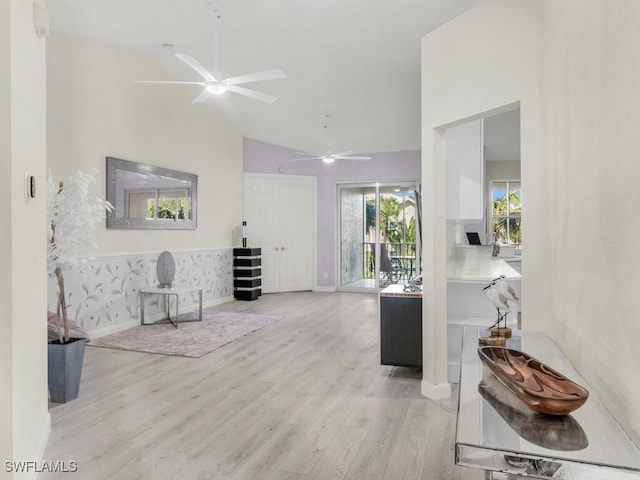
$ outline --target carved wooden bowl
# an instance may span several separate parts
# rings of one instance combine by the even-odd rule
[[[520,436],[529,442],[547,449],[563,451],[576,451],[584,449],[589,445],[588,437],[577,420],[571,415],[543,415],[536,412],[531,409],[508,389],[493,375],[489,375],[478,384],[478,390],[481,395],[497,412],[512,429]]]
[[[523,352],[507,348],[486,346],[478,348],[478,353],[483,364],[491,373],[531,409],[539,413],[551,415],[566,415],[583,405],[588,397],[588,391],[560,373],[527,354]]]

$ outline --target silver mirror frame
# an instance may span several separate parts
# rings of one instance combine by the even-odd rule
[[[192,230],[197,228],[197,187],[198,179],[197,175],[156,166],[106,156],[106,181],[107,199],[114,207],[113,211],[107,213],[106,220],[106,228],[135,229],[187,229]],[[145,175],[153,175],[191,182],[191,203],[192,219],[172,222],[164,220],[125,218],[116,216],[117,206],[117,196],[116,173],[118,169]]]

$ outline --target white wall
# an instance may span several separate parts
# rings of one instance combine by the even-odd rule
[[[106,229],[103,223],[99,226],[96,237],[98,248],[92,255],[113,255],[232,247],[233,230],[242,220],[242,137],[223,121],[213,106],[190,103],[198,91],[186,86],[167,86],[134,84],[133,80],[170,79],[164,68],[150,57],[126,50],[88,42],[60,34],[52,34],[47,43],[47,126],[48,130],[47,165],[56,179],[64,179],[78,169],[86,170],[94,166],[100,170],[96,194],[105,199],[105,157],[110,156],[184,171],[198,175],[198,228],[194,230],[163,231]]]
[[[521,178],[521,166],[519,160],[514,160],[512,161],[486,161],[486,170],[487,192],[490,188],[491,181],[500,180],[516,180]]]
[[[640,233],[637,192],[640,170],[636,152],[640,151],[640,41],[637,26],[640,22],[640,3],[622,0],[546,0],[538,3],[525,0],[487,0],[423,39],[423,190],[434,188],[437,206],[445,193],[436,186],[443,175],[441,139],[434,127],[518,100],[521,108],[523,215],[523,328],[548,331],[636,443],[640,443],[640,377],[637,352],[640,327],[636,319],[640,306],[640,253],[637,240]],[[442,352],[438,348],[444,325],[442,299],[444,238],[435,227],[433,235],[425,239],[425,271],[435,272],[425,280],[424,350],[426,355],[424,381],[442,382]],[[425,207],[425,224],[443,225],[444,210]]]
[[[326,164],[319,160],[300,161],[292,162],[288,159],[302,157],[292,149],[252,139],[244,138],[244,168],[246,172],[262,173],[308,175],[317,177],[317,284],[319,288],[335,289],[339,282],[335,275],[338,234],[336,230],[337,221],[336,188],[337,182],[413,180],[420,178],[420,151],[383,152],[364,154],[372,157],[370,161],[337,161],[331,164]]]
[[[441,301],[446,295],[446,231],[445,212],[446,146],[443,134],[444,128],[459,123],[520,104],[522,125],[521,154],[523,165],[523,187],[530,199],[541,182],[537,179],[540,175],[533,167],[533,161],[539,159],[539,64],[540,40],[539,3],[522,0],[490,0],[482,3],[424,37],[422,43],[422,171],[423,191],[431,194],[424,199],[424,227],[423,244],[424,266],[423,284],[424,294],[423,323],[423,393],[435,395],[446,392],[447,370],[446,343],[446,302]],[[526,314],[536,321],[536,325],[545,328],[545,316],[539,314],[549,297],[544,283],[528,282],[529,278],[540,279],[543,265],[522,264],[528,278],[523,280],[523,322]],[[533,257],[544,249],[538,240],[540,235],[535,229],[523,231],[523,240]],[[541,215],[536,205],[530,205],[522,222],[535,222]]]
[[[640,2],[621,0],[567,0],[544,2],[543,49],[542,117],[544,148],[542,158],[549,190],[547,255],[543,262],[548,266],[547,279],[553,290],[553,303],[548,313],[558,342],[636,443],[640,445],[640,359],[638,355],[640,296],[640,250],[637,245],[640,234],[640,212],[637,187],[640,182],[640,62]],[[536,201],[525,186],[526,205]]]
[[[0,262],[3,266],[0,278],[0,419],[0,454],[2,472],[9,478],[36,478],[33,471],[22,474],[5,473],[5,461],[40,460],[49,433],[50,419],[47,409],[46,266],[46,198],[43,194],[45,182],[45,40],[36,37],[32,21],[32,3],[18,0],[1,0],[0,5],[0,157],[0,201],[3,207],[0,231]],[[37,197],[28,201],[25,196],[25,170],[35,175],[37,180]]]
[[[11,31],[10,27],[11,15],[11,1],[1,0],[0,6],[0,143],[0,204],[11,206],[12,181],[11,176],[12,167],[11,156],[12,151],[11,132],[11,108],[12,102],[10,61],[11,57]],[[0,382],[7,387],[0,389],[0,457],[5,458],[13,458],[13,438],[12,431],[13,419],[12,398],[13,394],[12,373],[12,335],[13,325],[11,313],[12,298],[11,279],[10,275],[1,275],[0,280]],[[0,220],[0,259],[6,265],[11,265],[11,215],[1,215]]]

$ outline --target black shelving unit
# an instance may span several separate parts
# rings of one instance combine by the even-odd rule
[[[233,248],[234,298],[241,300],[256,300],[262,295],[261,284],[261,248]]]

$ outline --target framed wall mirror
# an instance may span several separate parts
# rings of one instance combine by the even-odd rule
[[[115,208],[107,214],[107,228],[144,229],[197,229],[197,175],[156,166],[110,157],[106,158],[107,199]]]

